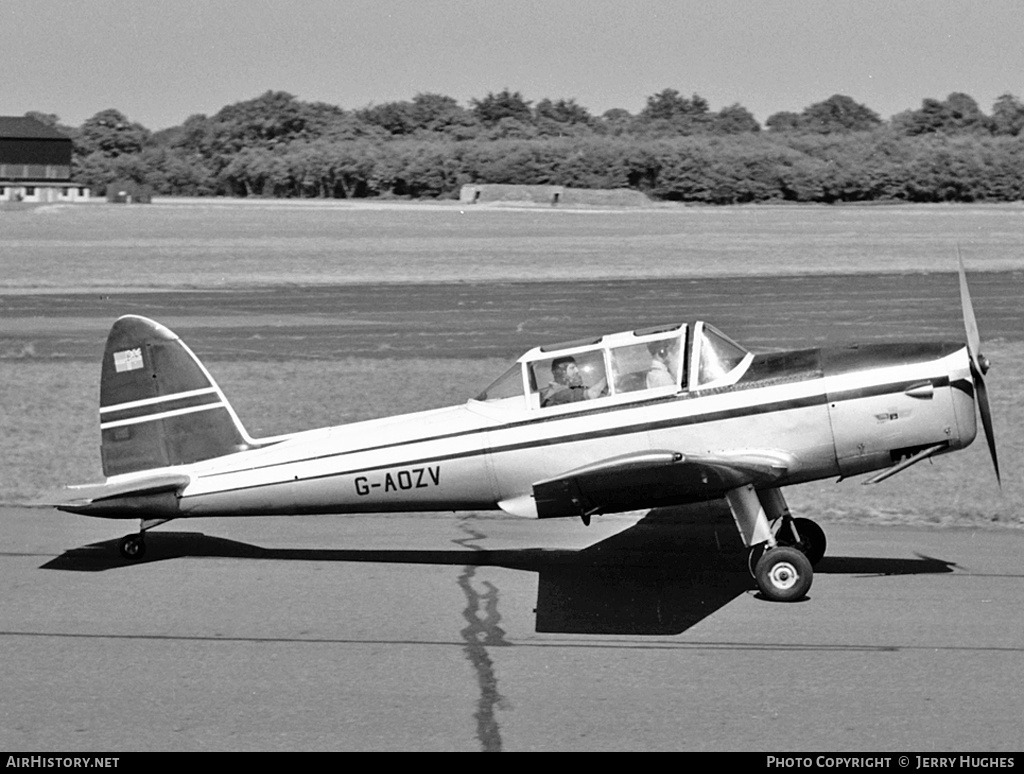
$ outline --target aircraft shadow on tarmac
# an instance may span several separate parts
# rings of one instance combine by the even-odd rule
[[[119,558],[116,539],[73,548],[43,565],[41,569],[92,572],[131,567],[144,563],[190,557],[209,557],[272,560],[417,564],[505,568],[539,573],[535,631],[546,633],[662,635],[681,633],[744,593],[754,593],[756,586],[747,569],[747,555],[724,503],[706,503],[652,510],[632,527],[582,550],[532,548],[512,549],[392,550],[268,548],[192,532],[148,532],[147,554],[140,563]],[[814,572],[869,576],[951,573],[954,563],[919,555],[915,558],[824,557]]]

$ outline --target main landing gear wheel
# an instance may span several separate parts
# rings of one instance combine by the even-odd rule
[[[118,546],[120,554],[123,558],[134,561],[139,560],[145,555],[146,548],[142,534],[134,534],[126,536],[120,540]]]
[[[765,551],[756,564],[755,577],[759,589],[766,598],[772,601],[785,602],[794,601],[804,598],[811,586],[813,575],[811,563],[801,551],[793,547],[785,546],[778,546]]]
[[[780,545],[795,547],[804,553],[812,566],[816,566],[826,552],[827,542],[825,534],[821,527],[814,521],[804,518],[794,518],[783,522],[775,537]],[[799,540],[794,537],[794,527]]]

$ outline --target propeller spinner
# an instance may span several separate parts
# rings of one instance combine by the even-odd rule
[[[967,337],[967,346],[971,364],[972,375],[974,380],[978,406],[987,443],[997,479],[1001,487],[1001,481],[994,434],[991,410],[984,378],[990,367],[988,359],[980,353],[980,336],[969,292],[963,260],[958,247],[959,278],[962,310]]]

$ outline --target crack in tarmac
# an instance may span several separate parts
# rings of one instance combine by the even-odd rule
[[[502,751],[502,742],[496,710],[504,708],[506,702],[499,691],[493,663],[487,650],[487,646],[507,646],[504,629],[499,625],[501,618],[498,608],[499,589],[487,580],[483,584],[485,590],[481,592],[473,587],[472,582],[478,568],[467,564],[459,575],[458,584],[468,600],[462,615],[469,624],[460,632],[465,642],[464,651],[477,676],[480,694],[474,715],[477,725],[477,737],[484,752]],[[469,528],[466,519],[460,519],[459,528],[470,536],[452,542],[479,551],[481,549],[471,544],[486,537],[483,533]]]

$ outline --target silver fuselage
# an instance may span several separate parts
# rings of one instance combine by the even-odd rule
[[[517,401],[471,401],[459,406],[293,434],[266,446],[175,468],[187,474],[190,480],[175,497],[120,504],[115,496],[82,512],[115,518],[135,518],[143,508],[153,517],[241,516],[283,514],[502,509],[531,517],[528,493],[534,483],[564,471],[620,455],[662,448],[694,455],[769,449],[794,460],[779,486],[854,475],[887,467],[917,449],[943,443],[947,452],[967,446],[976,436],[974,385],[965,347],[943,343],[862,346],[757,355],[741,379],[728,387],[637,398],[629,394],[539,411]],[[144,472],[111,478],[108,483],[127,482]],[[633,508],[661,504],[645,502],[641,493]]]

